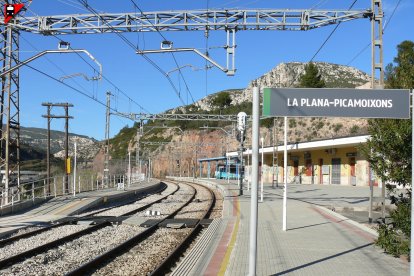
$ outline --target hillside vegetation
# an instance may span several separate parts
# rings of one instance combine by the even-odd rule
[[[212,94],[192,104],[171,109],[164,112],[171,114],[212,114],[235,115],[239,112],[243,111],[251,115],[251,90],[254,85],[258,85],[262,87],[300,87],[300,76],[304,75],[306,63],[293,62],[280,64],[269,72],[253,81],[244,89],[229,89]],[[289,140],[297,142],[318,139],[362,134],[366,133],[367,121],[362,119],[332,118],[289,118]],[[215,128],[219,127],[231,129],[232,122],[184,121],[157,120],[157,121],[147,122],[144,127],[144,135],[140,140],[146,142],[150,141],[166,143],[170,141],[185,140],[184,136],[191,136],[206,133],[201,127],[207,126]],[[370,79],[367,74],[351,67],[321,62],[315,62],[315,67],[319,70],[321,78],[327,88],[352,88],[366,84]],[[124,127],[111,141],[111,153],[114,158],[126,157],[128,149],[134,149],[137,129],[138,125],[136,123],[132,128]],[[261,119],[262,134],[267,137],[267,143],[270,144],[271,130],[274,124],[273,118]],[[151,146],[142,144],[141,148],[144,155],[148,152],[162,151],[166,146]],[[206,131],[220,139],[223,133],[211,130]],[[277,120],[275,124],[280,133],[283,126],[283,120]],[[165,128],[157,128],[147,131],[155,126],[162,126]],[[249,133],[247,133],[247,143],[249,140]],[[170,130],[165,127],[175,127]]]

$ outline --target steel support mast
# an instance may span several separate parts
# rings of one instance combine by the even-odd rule
[[[380,89],[384,88],[384,77],[383,54],[383,17],[382,0],[372,0],[372,7],[373,15],[371,18],[371,54],[372,58],[371,87],[374,89]],[[377,83],[375,82],[376,74],[379,73],[379,78]]]
[[[137,128],[136,141],[135,149],[136,151],[136,169],[140,175],[142,173],[141,169],[140,150],[140,140],[143,135],[143,122],[141,119]]]
[[[108,91],[106,94],[106,115],[105,136],[104,157],[104,172],[103,183],[104,187],[108,187],[109,183],[109,158],[110,134],[110,98],[112,94]]]
[[[20,108],[19,101],[19,70],[14,70],[1,77],[0,113],[0,170],[4,170],[4,178],[5,204],[8,204],[9,190],[11,182],[10,176],[14,175],[16,179],[17,189],[20,190],[20,121],[19,112]],[[14,67],[19,61],[19,37],[18,28],[8,25],[0,25],[1,29],[0,44],[2,48],[1,55],[3,71]],[[0,1],[1,11],[4,17],[4,5],[7,1]],[[18,1],[8,1],[8,3],[15,3]],[[17,194],[20,195],[19,191]]]

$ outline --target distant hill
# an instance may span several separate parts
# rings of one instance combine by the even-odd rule
[[[20,131],[20,135],[22,146],[22,159],[26,160],[35,159],[40,159],[46,157],[47,145],[47,129],[28,127],[21,127]],[[99,150],[99,142],[93,138],[88,137],[88,136],[69,133],[69,144],[70,154],[74,143],[77,142],[78,154],[79,158],[88,159],[92,159]],[[64,153],[65,133],[61,131],[51,130],[51,154],[60,158],[64,156]]]

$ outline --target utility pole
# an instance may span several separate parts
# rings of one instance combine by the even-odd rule
[[[69,114],[68,109],[68,105],[64,106],[65,110],[65,172],[66,170],[65,179],[65,189],[66,187],[68,194],[69,192],[69,183],[70,165],[68,153],[68,147],[69,143],[68,130],[69,127],[68,122],[69,117],[68,119]]]
[[[50,195],[50,123],[51,119],[65,119],[65,169],[64,188],[63,195],[65,191],[69,192],[68,179],[69,172],[68,159],[68,141],[69,143],[68,134],[68,120],[74,118],[71,116],[69,116],[69,112],[68,108],[73,106],[73,104],[67,103],[42,103],[42,106],[47,106],[47,114],[41,117],[48,119],[48,127],[47,160],[47,178],[48,192]],[[52,107],[64,107],[65,111],[65,115],[52,115],[50,112]]]
[[[106,119],[105,136],[104,157],[104,175],[103,184],[106,188],[109,184],[109,146],[110,126],[110,98],[112,94],[108,91],[106,94]]]

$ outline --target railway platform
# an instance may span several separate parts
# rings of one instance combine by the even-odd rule
[[[382,249],[374,244],[377,235],[375,230],[332,211],[332,206],[364,208],[368,203],[367,190],[356,187],[341,187],[317,185],[290,185],[287,206],[287,231],[282,231],[282,203],[283,187],[273,188],[269,185],[265,185],[263,202],[259,201],[258,214],[257,257],[257,275],[409,275],[409,263],[402,258],[395,258],[384,253]],[[244,190],[244,196],[238,196],[238,187],[235,181],[210,180],[194,180],[216,186],[224,192],[223,218],[213,222],[200,240],[171,275],[248,275],[249,268],[250,191]]]
[[[132,185],[124,190],[118,190],[113,188],[109,189],[91,191],[73,195],[60,196],[49,200],[27,211],[11,215],[0,217],[0,237],[5,235],[18,229],[30,226],[45,224],[51,221],[58,221],[68,216],[75,215],[82,211],[92,207],[97,207],[103,204],[127,198],[143,192],[150,192],[159,188],[160,183],[157,179],[152,181],[136,183]]]

